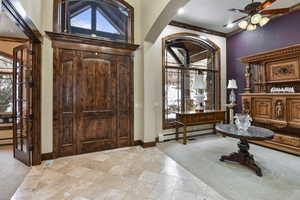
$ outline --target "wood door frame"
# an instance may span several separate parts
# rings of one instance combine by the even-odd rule
[[[14,22],[24,33],[29,39],[32,44],[32,63],[33,81],[34,81],[32,98],[33,104],[33,114],[32,147],[32,165],[39,165],[41,162],[41,47],[43,38],[41,34],[30,18],[26,15],[21,15],[22,11],[20,8],[20,4],[18,0],[3,0],[2,4],[4,8],[4,12],[6,12]]]

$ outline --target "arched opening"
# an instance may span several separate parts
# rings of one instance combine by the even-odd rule
[[[181,33],[168,36],[163,39],[163,103],[163,129],[173,128],[177,112],[188,112],[198,110],[212,110],[220,108],[220,48],[205,37],[189,33]]]

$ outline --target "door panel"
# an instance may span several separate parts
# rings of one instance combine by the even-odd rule
[[[60,50],[54,52],[59,57],[60,63],[54,65],[54,107],[53,105],[54,112],[53,119],[54,131],[54,151],[57,156],[64,156],[76,154],[76,136],[74,130],[75,117],[74,98],[74,84],[76,84],[75,75],[76,71],[76,56],[75,51],[69,50]]]
[[[132,113],[133,108],[132,107],[133,101],[132,96],[133,98],[133,89],[132,84],[133,86],[132,78],[130,77],[133,77],[132,70],[129,66],[131,66],[132,61],[130,57],[119,57],[118,72],[118,123],[118,143],[119,147],[128,146],[132,145],[132,140],[131,136],[133,124],[133,111]]]
[[[61,146],[66,150],[71,148],[75,150],[75,145],[73,146],[74,142],[73,129],[74,116],[72,115],[74,114],[73,109],[73,100],[74,92],[73,94],[74,70],[74,61],[72,57],[72,60],[66,59],[62,66],[62,86],[63,84],[62,91],[63,94],[62,99],[62,112],[62,123]]]
[[[116,147],[116,126],[117,122],[116,91],[116,63],[113,56],[107,55],[99,55],[84,53],[83,51],[80,63],[78,64],[77,77],[77,83],[78,85],[76,93],[76,102],[78,114],[77,125],[77,129],[79,153],[82,153]]]
[[[300,100],[298,99],[289,99],[287,104],[288,105],[287,109],[288,107],[287,113],[289,114],[288,119],[291,123],[296,123],[300,124]]]
[[[13,52],[14,57],[13,70],[13,112],[14,116],[13,125],[14,154],[14,157],[29,166],[31,165],[32,143],[31,139],[32,139],[32,101],[32,63],[31,48],[31,44],[27,44],[16,47]]]
[[[264,118],[268,119],[272,118],[272,98],[258,98],[260,99],[255,98],[253,102],[254,106],[253,114],[252,112],[254,118]]]

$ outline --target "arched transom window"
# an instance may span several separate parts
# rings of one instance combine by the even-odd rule
[[[133,42],[133,22],[132,24],[133,16],[133,8],[128,4],[122,0],[64,0],[58,5],[60,12],[58,14],[60,17],[60,32],[65,32],[75,34],[88,35],[94,37],[100,37],[112,40],[119,40],[129,42]]]

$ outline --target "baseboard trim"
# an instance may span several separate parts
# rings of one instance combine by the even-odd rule
[[[153,142],[148,142],[144,143],[144,141],[142,147],[145,148],[155,147],[156,146],[156,142],[155,141]]]
[[[148,142],[144,143],[142,140],[138,140],[134,141],[134,146],[142,146],[144,148],[148,148],[156,146],[157,141],[158,143],[158,138],[156,138],[156,141],[152,142]],[[41,157],[42,159],[42,161],[49,160],[50,160],[54,159],[54,155],[53,152],[49,152],[51,153],[43,153]]]
[[[156,144],[158,140],[158,138],[156,138],[156,140],[152,142],[146,142],[146,143],[141,140],[138,140],[134,141],[134,145],[137,146],[142,146],[144,148],[148,148],[156,146]]]
[[[41,161],[50,160],[54,159],[54,155],[53,152],[49,152],[51,153],[46,153],[42,154],[41,159],[43,160]]]

